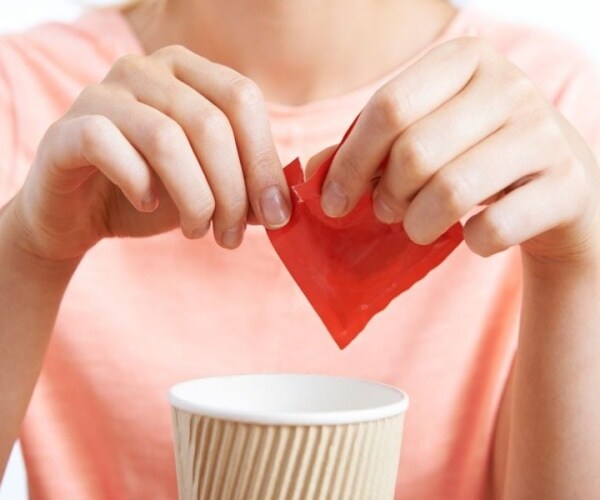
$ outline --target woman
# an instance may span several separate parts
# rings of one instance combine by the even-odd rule
[[[0,448],[3,465],[20,428],[32,498],[173,498],[176,493],[166,389],[185,378],[221,373],[293,370],[367,377],[401,386],[412,396],[396,498],[425,499],[512,498],[599,498],[600,403],[594,386],[600,375],[600,277],[599,172],[593,150],[600,147],[600,114],[595,108],[600,82],[585,59],[562,42],[529,29],[504,25],[438,0],[341,1],[145,0],[122,10],[95,11],[72,25],[48,25],[0,41],[0,262],[0,349]],[[306,159],[339,139],[356,114],[363,110],[355,129],[337,155],[323,187],[322,206],[333,218],[349,212],[366,188],[379,162],[389,154],[388,166],[374,191],[374,211],[382,222],[402,221],[416,243],[429,243],[460,218],[465,221],[465,243],[442,266],[381,313],[345,352],[338,351],[274,254],[260,226],[277,229],[289,220],[291,202],[280,167],[295,156]]]

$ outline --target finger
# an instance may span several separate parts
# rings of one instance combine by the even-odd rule
[[[438,171],[425,185],[408,206],[404,218],[404,226],[411,239],[418,243],[424,244],[433,242],[445,231],[473,208],[487,199],[509,188],[525,177],[538,173],[551,164],[550,147],[546,148],[546,152],[530,147],[531,144],[543,144],[541,130],[534,127],[507,127],[503,128]]]
[[[248,210],[248,203],[244,178],[232,129],[226,116],[208,100],[186,84],[175,78],[166,69],[141,61],[135,64],[141,65],[139,72],[150,80],[146,82],[143,78],[129,78],[128,87],[138,100],[161,111],[182,126],[211,188],[215,201],[215,210],[213,218],[213,229],[216,241],[225,248],[236,248],[242,242]]]
[[[175,76],[202,94],[226,114],[232,126],[245,176],[246,184],[251,205],[263,224],[268,227],[274,229],[284,226],[289,220],[291,213],[291,204],[289,191],[273,141],[268,114],[262,93],[256,84],[233,70],[205,59],[184,48],[176,47],[169,50],[159,51],[156,56],[171,67]]]
[[[394,141],[407,127],[430,113],[461,91],[471,79],[477,68],[481,53],[479,43],[467,38],[446,43],[435,48],[420,60],[383,87],[372,97],[359,117],[353,130],[336,155],[324,185],[322,202],[325,212],[331,216],[342,216],[351,210],[368,187],[373,174],[387,155]]]
[[[247,224],[250,225],[261,225],[261,223],[258,219],[256,215],[254,213],[252,208],[250,208],[250,209],[247,216]]]
[[[373,195],[375,215],[384,223],[392,223],[400,221],[411,199],[442,166],[450,162],[478,143],[498,130],[509,119],[511,110],[517,105],[518,101],[511,93],[503,92],[498,83],[498,79],[487,78],[476,75],[470,85],[449,101],[432,113],[426,116],[406,129],[393,144],[388,162],[382,177]],[[472,113],[475,108],[478,112]]]
[[[337,146],[338,145],[333,145],[326,148],[310,158],[305,168],[305,178],[309,179],[319,166],[333,153]]]
[[[53,146],[48,154],[57,168],[62,169],[76,170],[91,166],[98,170],[120,189],[133,207],[142,212],[151,212],[157,208],[159,201],[152,185],[152,172],[144,159],[128,141],[115,124],[103,115],[87,115],[59,122],[51,128],[52,140],[47,142]],[[76,171],[68,177],[68,185],[62,185],[60,189],[68,190],[75,189],[92,174],[95,170],[83,170],[79,176]]]
[[[101,113],[109,117],[138,151],[142,154],[153,170],[159,177],[179,211],[181,228],[188,238],[199,238],[209,230],[215,207],[215,201],[208,183],[182,127],[173,120],[156,109],[125,97],[116,96],[113,89],[101,89],[102,92],[110,92],[110,96],[94,100]]]
[[[465,241],[474,252],[483,256],[489,256],[502,251],[514,245],[521,244],[552,229],[560,226],[575,217],[579,209],[574,190],[557,174],[553,172],[532,181],[513,191],[468,220],[464,228]]]

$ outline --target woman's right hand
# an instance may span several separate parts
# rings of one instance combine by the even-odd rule
[[[102,82],[84,90],[64,117],[50,127],[40,144],[36,158],[25,184],[11,204],[29,251],[45,259],[61,261],[79,258],[101,238],[112,236],[150,236],[179,226],[188,238],[204,237],[212,224],[216,241],[223,247],[234,248],[241,244],[248,216],[269,228],[277,228],[286,224],[290,215],[289,193],[272,138],[265,104],[257,85],[231,69],[209,61],[180,46],[170,46],[146,57],[129,55],[119,59]]]

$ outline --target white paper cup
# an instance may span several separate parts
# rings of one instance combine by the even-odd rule
[[[388,500],[393,499],[401,445],[404,416],[408,406],[408,397],[404,392],[387,385],[356,379],[313,375],[273,374],[269,375],[242,375],[197,379],[181,383],[171,389],[169,396],[173,409],[178,486],[180,500]]]

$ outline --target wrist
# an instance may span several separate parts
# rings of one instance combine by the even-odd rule
[[[600,283],[600,244],[596,249],[592,249],[584,254],[579,255],[573,258],[556,260],[535,257],[523,252],[523,270],[525,280],[548,284],[558,282],[574,282],[583,280],[587,281],[591,280]]]
[[[19,214],[19,195],[17,195],[0,210],[0,252],[14,264],[23,269],[27,269],[33,272],[38,273],[40,277],[47,275],[59,277],[64,276],[68,280],[75,271],[82,258],[77,258],[61,260],[57,260],[46,257],[36,250],[34,241],[23,223],[22,218]]]

